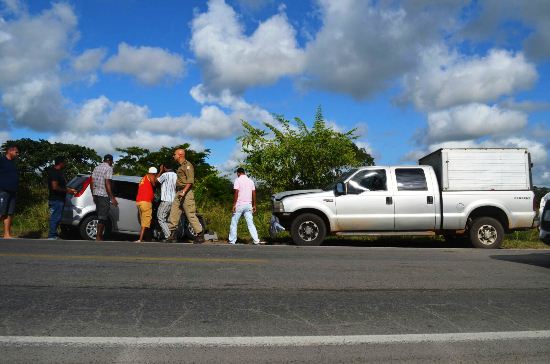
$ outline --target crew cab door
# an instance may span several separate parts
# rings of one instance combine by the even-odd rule
[[[394,208],[391,194],[388,190],[388,169],[377,167],[366,169],[362,169],[355,174],[346,182],[346,194],[335,197],[338,224],[340,231],[390,231],[394,229]]]
[[[437,199],[435,195],[439,191],[434,191],[432,182],[430,179],[432,175],[426,172],[423,168],[415,167],[392,167],[391,172],[395,187],[393,194],[393,198],[395,207],[395,231],[416,231],[431,230],[435,229],[437,216],[436,203]]]

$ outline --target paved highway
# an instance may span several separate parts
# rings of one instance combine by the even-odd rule
[[[0,240],[0,362],[231,362],[355,362],[396,360],[410,362],[444,361],[507,362],[548,362],[550,358],[550,251],[391,248],[199,245],[111,242],[99,243],[78,241]]]

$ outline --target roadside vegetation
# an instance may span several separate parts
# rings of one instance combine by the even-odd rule
[[[357,138],[355,129],[345,132],[336,131],[326,125],[321,109],[318,107],[311,129],[299,118],[290,121],[281,116],[275,116],[275,124],[264,123],[264,128],[257,128],[243,120],[243,134],[237,138],[245,155],[241,164],[258,183],[258,210],[254,217],[260,238],[275,244],[288,244],[293,242],[286,231],[273,240],[269,238],[269,224],[271,216],[270,194],[286,190],[312,188],[329,185],[343,172],[352,167],[375,164],[372,156],[354,142]],[[32,238],[46,237],[49,214],[47,206],[47,189],[45,172],[56,156],[65,156],[69,162],[65,173],[68,180],[80,173],[89,173],[102,160],[94,149],[72,144],[53,143],[43,140],[20,139],[13,141],[20,147],[21,155],[17,163],[21,176],[16,215],[13,224],[13,231],[16,236]],[[119,155],[114,168],[116,174],[143,176],[149,167],[164,164],[176,170],[172,155],[175,148],[187,148],[187,157],[195,166],[196,183],[194,187],[198,210],[206,219],[208,230],[217,233],[219,239],[226,240],[229,233],[233,193],[232,188],[233,175],[225,176],[207,162],[211,150],[193,151],[186,143],[176,146],[162,147],[157,151],[134,147],[116,149]],[[392,246],[409,247],[456,247],[462,245],[448,243],[441,237],[344,237],[329,237],[324,245]],[[548,248],[538,238],[538,229],[507,234],[502,248],[528,248],[537,249]],[[238,232],[240,242],[247,243],[251,241],[244,219],[240,220]],[[549,189],[535,187],[536,200],[540,199]]]

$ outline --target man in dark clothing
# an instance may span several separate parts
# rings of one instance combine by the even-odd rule
[[[48,170],[48,188],[49,190],[48,205],[50,213],[49,230],[48,239],[53,240],[58,239],[57,229],[61,220],[63,210],[65,203],[65,198],[67,193],[73,194],[77,192],[76,190],[66,187],[66,180],[63,171],[66,164],[66,159],[63,157],[55,157],[55,164],[52,168]]]
[[[3,222],[4,228],[4,239],[12,239],[11,230],[12,219],[15,211],[16,195],[19,181],[18,172],[15,164],[15,160],[19,155],[19,150],[17,146],[13,144],[7,144],[5,151],[5,156],[0,157],[0,218]]]

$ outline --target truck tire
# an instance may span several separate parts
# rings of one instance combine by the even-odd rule
[[[504,230],[502,224],[496,219],[489,217],[477,217],[470,226],[469,237],[470,235],[470,241],[474,247],[486,249],[496,249],[500,247],[503,241],[504,235]]]
[[[296,245],[307,246],[318,246],[324,241],[326,234],[326,224],[320,216],[312,213],[304,213],[295,218],[291,225],[291,235],[293,240]]]
[[[96,215],[87,215],[82,221],[79,226],[79,232],[82,239],[87,240],[95,240],[97,232],[97,228],[98,220]],[[107,223],[103,235],[104,237],[109,235],[111,229],[109,223]]]

